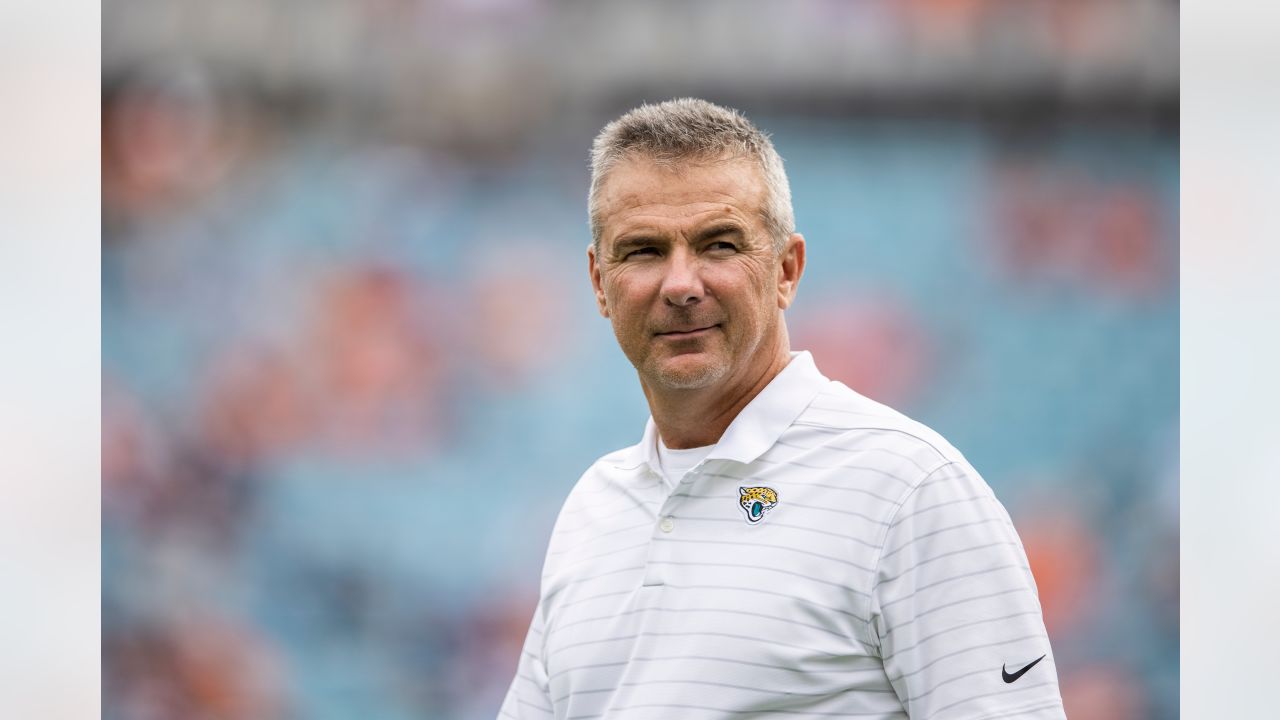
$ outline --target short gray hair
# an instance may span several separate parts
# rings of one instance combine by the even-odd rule
[[[606,125],[594,140],[591,153],[591,183],[588,200],[589,222],[594,245],[599,248],[602,231],[599,207],[601,189],[608,172],[622,159],[634,155],[665,163],[687,160],[716,160],[726,158],[743,158],[755,161],[761,170],[766,189],[761,215],[766,228],[774,240],[775,249],[781,250],[787,237],[794,232],[794,217],[788,180],[781,159],[768,137],[737,111],[694,98],[680,98],[656,104],[643,104]]]

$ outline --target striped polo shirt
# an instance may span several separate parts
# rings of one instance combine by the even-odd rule
[[[498,716],[510,718],[740,718],[754,716],[893,718],[1064,718],[1054,662],[1028,562],[1009,515],[961,454],[930,429],[821,375],[809,354],[802,351],[738,415],[706,458],[670,488],[661,477],[652,418],[639,444],[605,456],[590,467],[571,491],[555,524],[543,571],[539,600],[512,685]]]

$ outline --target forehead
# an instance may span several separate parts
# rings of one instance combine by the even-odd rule
[[[605,237],[623,231],[636,224],[686,224],[726,216],[736,217],[751,224],[757,220],[764,198],[765,186],[759,166],[750,159],[697,160],[660,163],[650,158],[632,156],[619,161],[607,174],[600,192],[600,220]]]

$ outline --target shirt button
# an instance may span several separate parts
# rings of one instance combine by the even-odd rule
[[[660,523],[660,529],[666,533],[670,533],[674,528],[674,521],[672,517],[668,516],[663,518]]]

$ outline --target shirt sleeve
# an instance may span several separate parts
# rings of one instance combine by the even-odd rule
[[[1006,511],[974,469],[966,463],[952,462],[933,471],[906,496],[889,522],[879,561],[871,601],[872,625],[890,681],[911,719],[972,720],[1003,718],[1065,719],[1054,663],[1033,578],[1024,550]]]
[[[498,720],[551,720],[554,716],[550,695],[548,678],[543,657],[543,615],[541,602],[535,610],[522,650],[515,675],[497,716]]]

